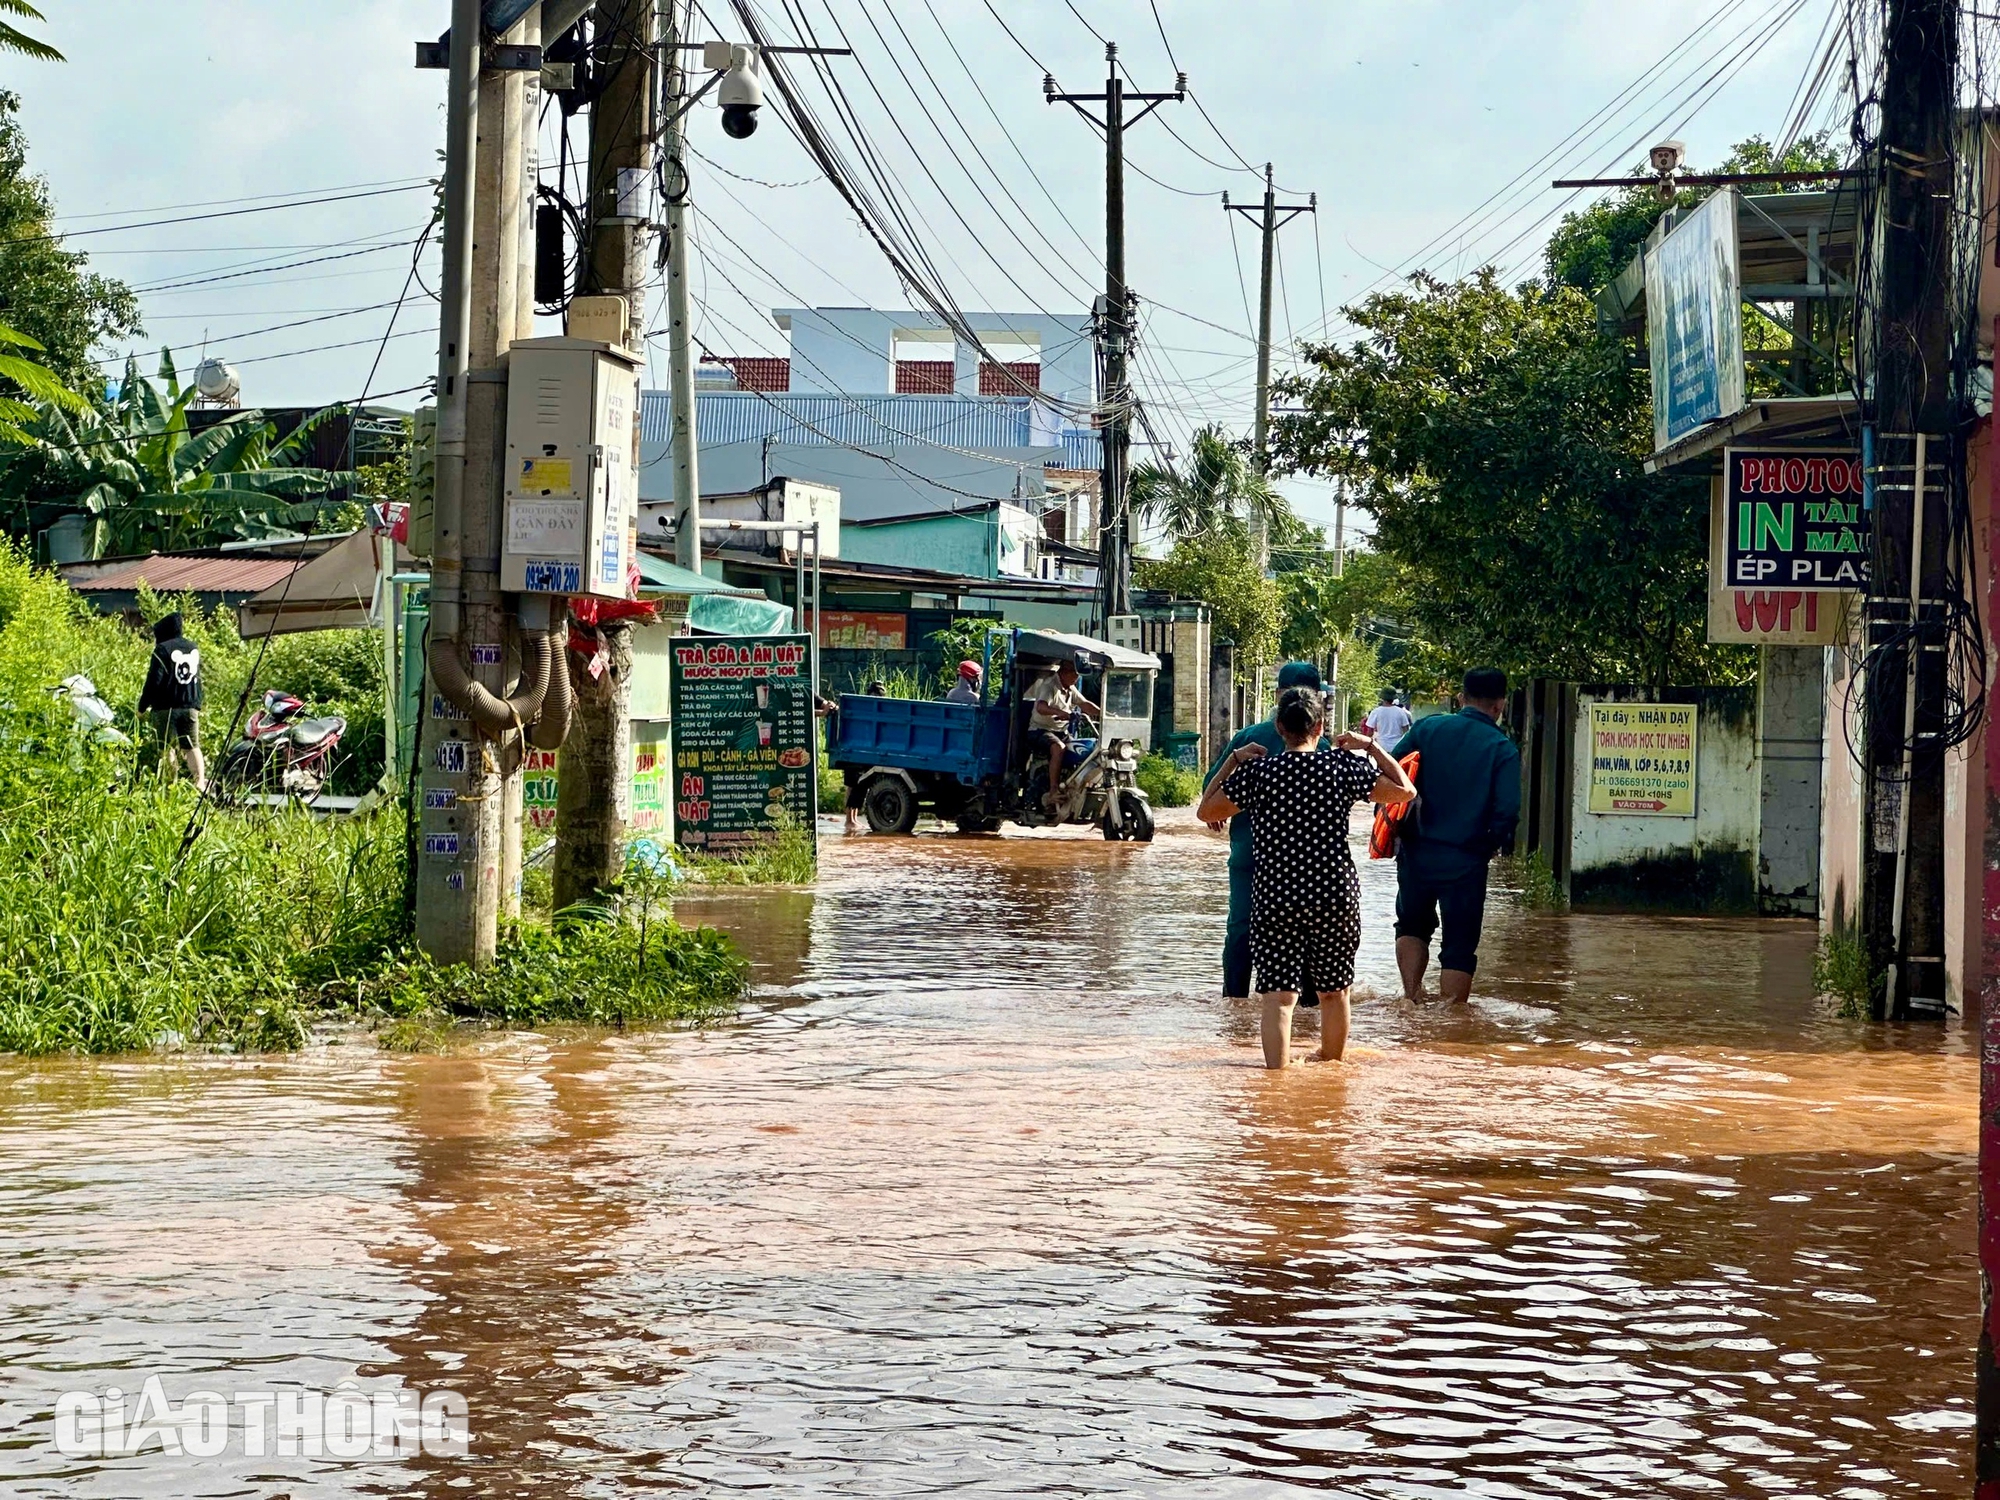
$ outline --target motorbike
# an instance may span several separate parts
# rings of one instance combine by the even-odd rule
[[[219,791],[238,792],[258,787],[306,800],[317,798],[331,778],[334,754],[348,725],[342,716],[308,717],[306,701],[275,688],[264,694],[261,706],[251,714],[238,741],[225,754],[215,777]]]
[[[130,745],[130,738],[116,727],[114,710],[100,698],[92,680],[83,674],[74,674],[50,689],[52,694],[65,702],[72,715],[75,738],[81,742],[107,746]]]

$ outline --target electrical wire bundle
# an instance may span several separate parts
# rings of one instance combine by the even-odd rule
[[[1992,17],[1968,14],[1956,51],[1952,96],[1966,107],[1946,133],[1944,176],[1951,186],[1950,243],[1943,265],[1928,265],[1912,307],[1947,305],[1950,317],[1948,368],[1916,372],[1920,390],[1936,379],[1947,382],[1950,429],[1931,433],[1925,446],[1925,493],[1941,487],[1941,574],[1910,607],[1910,560],[1887,557],[1878,530],[1869,621],[1861,645],[1847,648],[1846,730],[1849,752],[1858,765],[1868,765],[1868,745],[1894,752],[1872,769],[1876,777],[1894,783],[1936,766],[1945,753],[1968,742],[1985,723],[1988,653],[1978,589],[1977,542],[1966,470],[1966,443],[1974,421],[1981,346],[1978,300],[1984,246],[1990,233],[1984,190],[1984,156],[1995,136],[1986,105],[1986,56],[1996,42]],[[1914,450],[1922,395],[1888,406],[1877,386],[1884,349],[1898,345],[1922,355],[1920,330],[1892,317],[1883,304],[1879,246],[1888,226],[1890,173],[1910,167],[1890,160],[1882,142],[1888,0],[1844,0],[1844,32],[1853,158],[1868,168],[1858,207],[1852,318],[1852,389],[1867,431]],[[1914,715],[1890,689],[1928,681],[1924,655],[1939,652],[1942,682]],[[1915,476],[1914,458],[1908,464],[1877,465],[1870,484]],[[1884,709],[1901,718],[1887,727],[1874,722]]]

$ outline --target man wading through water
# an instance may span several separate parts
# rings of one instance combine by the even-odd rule
[[[1420,752],[1416,783],[1419,800],[1413,817],[1405,819],[1397,856],[1396,954],[1406,999],[1421,999],[1431,937],[1442,923],[1440,994],[1447,1003],[1468,1001],[1483,921],[1488,865],[1493,855],[1512,848],[1520,812],[1520,766],[1518,750],[1499,726],[1508,690],[1506,674],[1495,668],[1475,668],[1464,675],[1459,713],[1434,715],[1418,721],[1392,748],[1396,760]]]
[[[1254,867],[1253,815],[1239,811],[1230,819],[1229,906],[1223,956],[1223,991],[1225,998],[1248,998],[1252,976],[1250,937]],[[1274,754],[1286,748],[1274,718],[1244,727],[1231,740],[1204,779],[1204,791],[1213,784],[1232,753],[1250,744]],[[1304,660],[1283,664],[1277,676],[1277,694],[1296,687],[1324,689],[1318,666]],[[1319,1003],[1311,974],[1305,978],[1301,1003],[1310,1008]],[[1333,745],[1322,740],[1320,751],[1330,751]],[[1219,820],[1209,826],[1220,830]]]

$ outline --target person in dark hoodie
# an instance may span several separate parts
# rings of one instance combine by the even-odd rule
[[[143,712],[149,712],[163,765],[169,748],[175,751],[199,790],[205,790],[206,776],[199,736],[199,713],[203,705],[200,649],[185,635],[183,617],[176,612],[163,617],[154,627],[155,644],[138,707]]]

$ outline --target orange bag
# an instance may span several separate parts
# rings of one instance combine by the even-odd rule
[[[1374,819],[1369,840],[1369,858],[1374,859],[1387,859],[1395,857],[1404,819],[1418,803],[1414,800],[1391,805],[1378,803],[1374,810]],[[1415,751],[1401,758],[1400,764],[1413,783],[1416,779],[1420,760],[1420,751]]]

